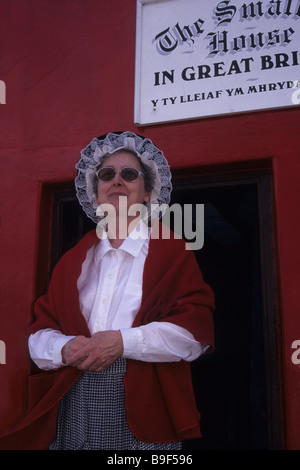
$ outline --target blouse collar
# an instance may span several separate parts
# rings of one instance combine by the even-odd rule
[[[94,261],[97,265],[102,259],[108,251],[117,252],[125,252],[137,258],[141,251],[144,246],[148,245],[150,236],[150,230],[143,221],[140,221],[134,229],[130,233],[128,236],[122,243],[118,249],[112,247],[108,237],[104,236],[96,246],[94,254]]]

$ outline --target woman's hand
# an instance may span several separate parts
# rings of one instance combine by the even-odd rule
[[[89,340],[89,338],[82,336],[76,336],[76,337],[70,340],[66,343],[62,349],[62,359],[63,363],[69,365],[69,359],[78,351],[84,346],[86,345]]]
[[[79,336],[69,341],[64,347],[62,351],[63,359],[68,366],[76,367],[81,370],[101,371],[110,365],[123,354],[123,341],[120,331],[115,331],[112,330],[95,333],[91,338],[85,338]]]

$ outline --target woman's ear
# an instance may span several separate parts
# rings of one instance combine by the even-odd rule
[[[150,201],[151,193],[152,192],[148,192],[145,194],[144,201],[146,203],[148,203]]]

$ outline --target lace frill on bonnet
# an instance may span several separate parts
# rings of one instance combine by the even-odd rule
[[[110,133],[102,138],[94,138],[87,147],[81,150],[81,157],[76,166],[78,173],[75,179],[76,194],[80,204],[87,216],[97,223],[101,220],[96,214],[96,210],[98,206],[95,200],[96,196],[93,187],[93,183],[94,175],[96,170],[102,162],[103,157],[111,154],[119,150],[130,150],[136,153],[143,163],[150,168],[156,174],[154,188],[152,191],[148,209],[150,214],[150,210],[158,204],[157,215],[169,203],[172,189],[170,168],[166,159],[163,154],[153,143],[150,139],[138,136],[130,132],[126,131],[122,133]],[[155,216],[152,211],[151,216]]]

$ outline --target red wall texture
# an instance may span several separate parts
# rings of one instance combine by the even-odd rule
[[[31,317],[31,308],[35,296],[37,253],[40,224],[39,214],[42,183],[72,180],[75,175],[74,165],[79,160],[79,151],[94,137],[112,130],[133,130],[151,138],[165,152],[172,168],[202,166],[252,161],[254,166],[264,159],[272,159],[274,192],[274,232],[278,262],[278,296],[280,300],[282,347],[279,352],[283,367],[281,376],[285,439],[287,449],[300,449],[299,421],[300,417],[300,366],[291,361],[293,340],[300,340],[300,254],[299,250],[300,228],[300,190],[299,107],[152,126],[138,129],[133,124],[136,0],[30,0],[23,2],[16,0],[2,0],[0,6],[0,79],[6,83],[6,104],[0,106],[1,207],[0,211],[1,233],[1,308],[0,339],[6,343],[6,364],[0,364],[0,431],[4,432],[20,419],[24,411],[29,363],[25,332]]]

